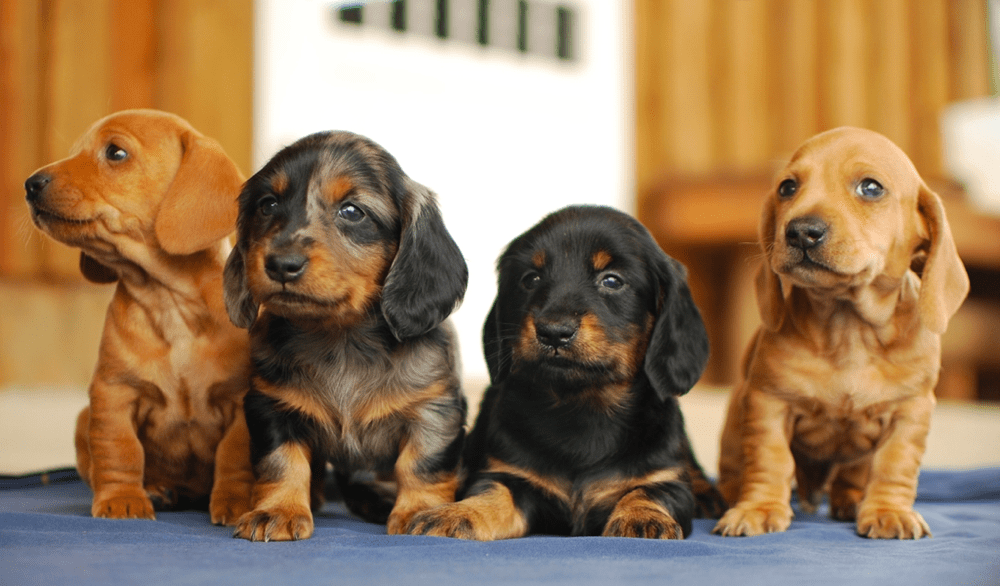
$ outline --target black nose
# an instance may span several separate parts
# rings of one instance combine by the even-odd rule
[[[793,220],[787,225],[785,235],[787,242],[790,246],[804,250],[814,248],[824,242],[828,233],[829,227],[824,221],[814,216],[804,216]]]
[[[26,192],[26,198],[28,202],[33,203],[39,200],[44,189],[51,180],[51,177],[45,174],[37,173],[28,178],[25,182],[24,185]]]
[[[568,346],[576,336],[579,327],[576,322],[567,320],[550,322],[541,322],[536,320],[535,327],[537,340],[542,344],[549,347],[558,349]]]
[[[304,274],[308,260],[306,256],[296,253],[287,253],[285,254],[276,254],[268,255],[265,261],[265,271],[272,280],[283,283],[291,282],[296,280]]]

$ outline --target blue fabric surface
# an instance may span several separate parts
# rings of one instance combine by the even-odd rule
[[[328,504],[316,521],[316,533],[310,540],[288,543],[254,543],[232,538],[230,528],[212,526],[205,512],[159,513],[157,521],[92,519],[89,515],[91,492],[78,482],[0,490],[0,584],[162,584],[413,584],[564,584],[577,586],[615,584],[907,584],[1000,584],[1000,468],[962,472],[923,472],[917,508],[929,523],[935,537],[916,541],[875,541],[856,536],[852,524],[831,521],[822,514],[807,515],[798,511],[789,532],[751,538],[723,538],[709,534],[715,521],[696,519],[692,536],[682,541],[537,536],[501,542],[479,543],[429,537],[386,536],[383,526],[364,523],[347,515],[339,504]]]

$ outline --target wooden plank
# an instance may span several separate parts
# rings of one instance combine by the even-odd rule
[[[11,0],[0,2],[0,104],[4,104],[0,111],[0,202],[0,276],[22,278],[30,277],[38,265],[43,237],[32,227],[24,199],[23,181],[41,164],[40,147],[41,111],[39,98],[41,57],[37,40],[40,34],[41,8],[35,0]]]
[[[110,0],[53,0],[47,15],[45,89],[44,101],[46,123],[43,136],[43,152],[46,163],[66,157],[77,138],[99,118],[109,113],[111,108],[111,75],[109,43],[109,28]],[[46,238],[43,247],[43,259],[41,270],[46,278],[61,280],[79,280],[78,251]]]
[[[991,93],[988,23],[988,8],[984,0],[952,0],[948,3],[949,17],[949,43],[951,47],[950,60],[949,101],[959,101],[986,96]]]
[[[111,0],[110,9],[111,26],[110,37],[112,111],[136,108],[150,108],[155,106],[155,84],[157,64],[157,45],[155,20],[157,0]]]
[[[711,68],[710,46],[717,41],[711,33],[714,2],[691,2],[687,0],[671,0],[669,4],[671,17],[665,28],[669,69],[663,73],[662,81],[666,84],[670,108],[667,116],[670,133],[661,138],[669,145],[671,167],[677,172],[696,173],[709,171],[715,166],[716,160],[712,136],[712,122],[717,112],[712,109],[713,99],[711,78],[714,72]]]
[[[775,0],[771,5],[771,15],[768,20],[766,34],[769,41],[769,58],[774,64],[768,72],[769,101],[770,107],[767,113],[768,124],[773,128],[772,152],[768,154],[774,165],[783,163],[802,142],[819,131],[819,66],[818,43],[819,12],[815,0]]]
[[[723,123],[716,125],[716,142],[721,148],[718,158],[725,168],[740,170],[756,170],[771,154],[771,139],[772,129],[768,115],[768,62],[767,39],[769,13],[767,0],[744,0],[723,2],[720,23],[723,33],[719,37],[718,48],[727,65],[718,67],[727,82],[720,110],[713,119]]]
[[[846,125],[864,127],[868,125],[868,117],[866,93],[867,74],[870,52],[869,38],[866,32],[866,14],[861,0],[825,0],[819,3],[820,13],[826,15],[820,28],[820,93],[820,128],[825,129]]]
[[[939,124],[941,112],[948,102],[949,84],[949,34],[947,0],[921,0],[919,8],[912,11],[911,26],[913,69],[915,73],[912,77],[910,91],[913,98],[913,111],[910,119],[912,142],[908,154],[923,177],[936,177],[943,173]]]
[[[636,184],[640,199],[647,193],[660,169],[669,160],[661,138],[662,127],[661,122],[666,115],[668,104],[661,80],[662,74],[666,67],[663,46],[662,28],[666,20],[664,4],[658,0],[636,0],[634,6],[634,31],[636,60],[635,77],[635,162]]]
[[[879,57],[872,60],[867,81],[870,90],[867,95],[868,108],[871,113],[871,128],[887,136],[906,152],[910,151],[912,144],[910,119],[912,110],[910,90],[913,74],[912,69],[910,27],[910,12],[919,9],[909,0],[877,0],[870,5],[869,33],[871,40],[872,54]]]
[[[157,102],[159,107],[180,114],[202,132],[216,139],[244,172],[252,171],[252,8],[252,0],[175,0],[161,4],[159,14],[159,37],[160,73],[157,85]]]

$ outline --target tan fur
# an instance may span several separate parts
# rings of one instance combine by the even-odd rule
[[[118,282],[107,315],[88,407],[79,416],[76,434],[78,469],[94,492],[93,516],[155,518],[152,497],[167,507],[179,497],[198,499],[211,495],[210,512],[214,523],[229,524],[248,509],[252,476],[242,404],[249,378],[247,333],[230,324],[222,298],[222,270],[230,248],[225,237],[233,230],[242,175],[216,142],[202,135],[176,115],[148,110],[118,112],[97,122],[80,138],[69,157],[37,170],[28,183],[45,176],[49,182],[28,197],[35,225],[55,239],[81,249],[81,271],[94,282]],[[113,144],[128,154],[118,162],[107,155]]]
[[[304,444],[283,444],[260,463],[259,478],[253,489],[253,510],[242,517],[233,535],[255,541],[284,541],[310,538],[314,529],[313,517],[310,511],[311,457],[310,450]]]
[[[912,506],[940,367],[940,334],[967,294],[969,284],[938,197],[924,184],[906,155],[886,138],[868,130],[841,128],[814,136],[797,151],[763,204],[760,238],[765,261],[757,277],[757,297],[763,324],[747,352],[746,377],[732,395],[721,441],[719,488],[732,507],[714,528],[721,535],[751,535],[787,529],[793,516],[789,504],[791,481],[796,476],[804,509],[810,510],[819,502],[823,490],[829,489],[832,517],[856,521],[858,534],[878,538],[918,538],[931,532]],[[789,221],[806,216],[820,218],[830,226],[826,240],[808,253],[828,271],[797,264],[785,236]],[[879,199],[863,199],[854,190],[866,177],[878,181],[886,190]],[[800,185],[793,197],[779,197],[777,187],[788,178]]]

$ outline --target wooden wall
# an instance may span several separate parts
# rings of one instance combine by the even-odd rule
[[[252,76],[252,0],[3,0],[0,4],[0,300],[6,307],[0,314],[0,385],[30,382],[75,383],[92,368],[91,348],[100,328],[102,312],[111,289],[86,286],[77,272],[78,253],[41,235],[29,221],[22,184],[35,168],[66,156],[76,138],[100,117],[120,109],[148,107],[172,111],[186,118],[199,130],[218,139],[244,172],[251,172]],[[78,359],[77,346],[86,346],[87,359]]]
[[[635,0],[636,52],[636,170],[640,196],[646,193],[663,173],[708,174],[721,171],[763,172],[783,161],[798,144],[819,131],[843,125],[864,126],[885,134],[907,152],[924,175],[936,176],[942,172],[938,121],[942,108],[949,102],[991,94],[985,0]]]

